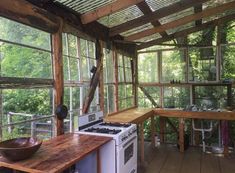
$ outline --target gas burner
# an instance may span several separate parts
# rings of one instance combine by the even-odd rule
[[[131,124],[125,123],[112,123],[104,122],[98,125],[106,126],[117,127],[123,127],[127,128],[127,127],[131,126]]]
[[[84,131],[89,132],[99,133],[110,134],[117,134],[121,132],[121,130],[112,129],[104,128],[96,128],[92,127],[87,129]]]

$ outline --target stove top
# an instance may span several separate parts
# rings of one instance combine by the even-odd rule
[[[83,131],[88,132],[100,133],[109,134],[117,134],[121,132],[121,130],[114,129],[102,128],[98,128],[93,127],[89,128]]]
[[[102,122],[104,123],[100,123],[99,125],[104,126],[117,127],[122,127],[126,128],[131,126],[131,124],[127,123],[116,123]]]

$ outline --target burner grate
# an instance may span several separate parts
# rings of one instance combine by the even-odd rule
[[[89,132],[99,133],[110,134],[117,134],[121,132],[121,130],[112,129],[104,128],[94,128],[92,127],[87,129],[84,131]]]
[[[118,127],[124,127],[126,128],[132,125],[128,123],[112,123],[104,122],[99,125],[105,126]]]

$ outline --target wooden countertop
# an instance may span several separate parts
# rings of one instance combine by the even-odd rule
[[[203,119],[207,119],[224,120],[235,120],[235,112],[229,111],[223,111],[219,112],[211,111],[191,111],[178,110],[174,109],[160,109],[158,108],[153,110],[156,115],[168,117],[186,118]]]
[[[62,135],[51,139],[51,140],[44,142],[41,147],[34,156],[26,160],[15,162],[11,162],[0,156],[0,166],[6,167],[11,169],[33,173],[57,173],[62,171],[68,168],[80,160],[85,156],[92,152],[97,150],[104,144],[110,141],[112,139],[108,137],[95,136],[91,135],[82,135],[70,133],[68,134]]]
[[[137,124],[141,123],[145,120],[152,116],[153,114],[153,110],[151,107],[150,109],[146,108],[134,108],[132,109],[131,109],[124,111],[111,114],[104,118],[105,121],[107,122],[111,122],[128,123],[133,123]]]

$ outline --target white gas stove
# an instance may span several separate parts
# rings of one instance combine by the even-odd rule
[[[135,124],[115,123],[108,123],[103,121],[103,112],[98,112],[93,114],[87,114],[83,116],[79,117],[79,131],[76,132],[80,134],[92,135],[112,137],[113,140],[101,149],[101,155],[102,173],[137,173],[137,128]]]

